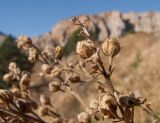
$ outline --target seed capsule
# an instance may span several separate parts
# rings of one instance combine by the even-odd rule
[[[92,56],[96,51],[96,49],[94,45],[93,41],[92,41],[88,39],[88,40],[79,41],[77,44],[76,51],[76,52],[82,59],[86,59]]]
[[[102,50],[105,55],[113,57],[117,55],[120,51],[120,45],[116,38],[115,37],[111,37],[111,38],[105,40],[102,45]]]
[[[25,49],[27,49],[31,47],[32,43],[31,37],[30,39],[28,36],[21,35],[18,37],[17,44],[18,48]]]

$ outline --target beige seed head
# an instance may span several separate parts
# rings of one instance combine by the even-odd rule
[[[106,94],[102,94],[99,98],[99,108],[106,109],[108,109],[109,111],[110,105],[112,105],[113,101],[113,97],[111,95],[104,93]]]
[[[32,43],[31,37],[30,39],[28,36],[21,35],[18,37],[17,44],[18,48],[25,49],[27,49],[31,47]]]
[[[111,38],[105,40],[102,44],[102,50],[105,55],[113,57],[117,55],[120,51],[120,45],[116,38],[115,37],[111,37]]]
[[[92,56],[96,51],[96,49],[94,45],[93,41],[92,41],[88,39],[88,40],[79,41],[77,44],[76,48],[76,52],[82,59],[86,59]]]

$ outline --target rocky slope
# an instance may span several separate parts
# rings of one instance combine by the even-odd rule
[[[154,33],[158,34],[160,31],[160,13],[158,12],[149,12],[137,13],[133,12],[127,13],[122,13],[115,11],[111,11],[113,12],[99,13],[101,14],[91,15],[87,15],[90,21],[86,25],[89,31],[94,33],[95,35],[96,33],[96,41],[102,41],[107,37],[115,35],[117,36],[121,36],[129,32],[139,32]],[[55,25],[51,31],[40,36],[36,37],[33,38],[36,43],[42,47],[45,45],[43,44],[51,45],[60,44],[64,46],[70,39],[70,38],[75,31],[79,29],[80,28],[72,24],[71,19],[67,19],[65,20],[64,20]]]

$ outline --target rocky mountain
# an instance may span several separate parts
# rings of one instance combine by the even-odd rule
[[[116,11],[111,11],[113,12],[99,13],[101,14],[91,15],[85,15],[89,18],[89,22],[86,25],[89,31],[95,34],[96,41],[102,41],[107,37],[115,35],[116,36],[122,36],[126,33],[131,32],[138,32],[155,33],[159,33],[160,31],[160,13],[158,12],[147,12],[139,13],[133,12],[127,13],[123,13]],[[42,47],[46,44],[48,45],[52,45],[59,44],[63,46],[69,41],[73,33],[79,29],[79,27],[72,24],[70,17],[69,19],[64,20],[56,24],[50,32],[43,34],[37,37],[33,37],[33,39],[36,43]]]

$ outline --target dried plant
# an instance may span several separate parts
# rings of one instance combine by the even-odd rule
[[[113,122],[117,122],[134,123],[135,108],[139,107],[150,115],[155,119],[155,123],[160,121],[159,117],[155,115],[146,99],[142,97],[135,97],[134,93],[128,91],[120,92],[116,89],[114,87],[111,80],[111,77],[114,70],[113,65],[113,60],[116,55],[120,53],[120,45],[116,37],[111,37],[105,40],[102,44],[101,48],[99,48],[95,45],[93,40],[86,28],[84,24],[89,20],[85,17],[73,17],[73,24],[80,26],[83,30],[79,33],[86,39],[77,42],[76,52],[80,59],[76,62],[71,63],[67,63],[66,61],[61,59],[63,53],[63,49],[61,46],[53,47],[48,47],[43,51],[33,44],[31,38],[22,35],[18,38],[17,42],[17,46],[25,52],[28,56],[28,60],[33,63],[40,62],[41,64],[41,68],[40,77],[49,78],[51,80],[48,85],[49,91],[53,94],[57,92],[62,92],[62,94],[66,93],[72,95],[79,101],[85,111],[77,114],[77,118],[67,119],[61,116],[55,109],[54,105],[51,103],[50,98],[44,95],[40,95],[40,99],[39,103],[34,101],[30,87],[30,81],[31,73],[25,71],[21,71],[18,66],[14,62],[10,63],[8,69],[10,71],[3,76],[4,81],[5,81],[11,85],[11,88],[7,90],[1,89],[0,92],[0,112],[1,122],[8,123],[78,123],[91,123],[95,122],[99,123],[104,121],[105,119],[109,119]],[[86,104],[79,94],[74,91],[73,84],[80,83],[92,83],[95,82],[98,86],[96,89],[100,91],[99,98],[91,101],[90,104]],[[108,67],[104,66],[104,63],[101,55],[101,51],[105,56],[105,61],[107,57],[109,61]],[[98,78],[100,76],[104,77],[105,82],[101,82]],[[91,71],[87,68],[89,67]],[[82,78],[86,78],[85,80]]]

